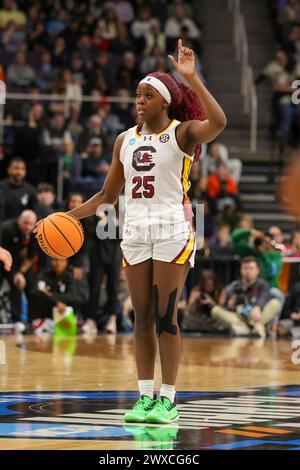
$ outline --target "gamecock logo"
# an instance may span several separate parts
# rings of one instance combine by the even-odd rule
[[[134,151],[133,156],[132,164],[134,168],[138,171],[148,171],[152,169],[155,165],[153,161],[153,155],[156,151],[154,147],[150,146],[141,146]]]

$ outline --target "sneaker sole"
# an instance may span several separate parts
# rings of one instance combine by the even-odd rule
[[[125,415],[124,420],[125,422],[130,423],[142,423],[146,422],[146,418],[145,417],[140,419],[138,418],[130,417],[126,417]]]
[[[170,424],[179,420],[179,415],[178,415],[174,418],[170,419],[166,420],[167,419],[162,419],[155,417],[151,417],[153,416],[146,417],[146,422],[150,423],[165,424]]]

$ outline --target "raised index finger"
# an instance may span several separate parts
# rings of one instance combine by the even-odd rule
[[[182,39],[178,39],[178,48],[179,52],[180,50],[183,46],[182,43]]]

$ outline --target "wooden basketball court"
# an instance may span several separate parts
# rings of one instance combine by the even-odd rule
[[[55,339],[30,336],[24,337],[1,336],[0,375],[0,449],[193,449],[226,448],[300,448],[300,365],[295,363],[300,356],[288,340],[214,339],[184,336],[182,344],[183,350],[177,386],[178,393],[177,400],[181,418],[179,424],[170,426],[140,425],[125,425],[122,418],[124,412],[136,399],[136,375],[132,336],[107,336]],[[156,389],[160,386],[159,362],[157,362]]]

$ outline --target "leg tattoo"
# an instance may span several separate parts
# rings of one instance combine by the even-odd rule
[[[154,308],[156,328],[156,332],[159,338],[163,331],[175,336],[177,333],[177,326],[172,323],[172,319],[178,288],[174,289],[169,296],[167,310],[164,316],[160,316],[159,311],[159,296],[158,289],[157,285],[153,285],[153,294]]]

